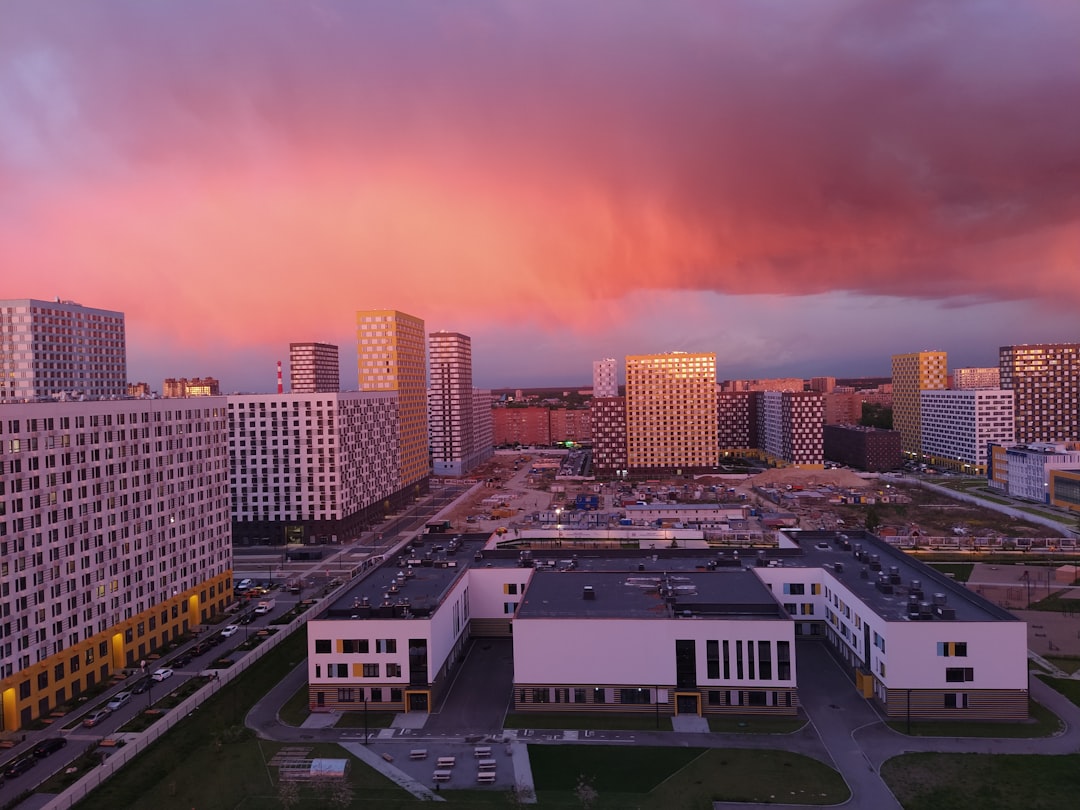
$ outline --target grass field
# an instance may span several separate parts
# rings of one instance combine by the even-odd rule
[[[851,795],[839,774],[815,760],[784,752],[762,750],[593,746],[529,746],[538,803],[542,807],[583,807],[577,787],[584,782],[596,792],[596,808],[639,808],[645,810],[708,810],[714,801],[779,803],[834,804],[845,801]]]
[[[931,562],[931,567],[946,574],[952,574],[955,581],[960,582],[966,582],[969,580],[974,567],[974,563],[937,563]]]
[[[1056,733],[1062,727],[1059,718],[1040,704],[1033,700],[1029,700],[1030,722],[973,722],[969,723],[951,722],[911,722],[909,736],[942,737],[977,737],[1032,738],[1047,737]],[[907,720],[890,720],[886,724],[894,730],[901,733],[908,733]]]
[[[1041,810],[1055,810],[1076,805],[1080,789],[1080,756],[975,755],[927,753],[899,756],[885,763],[881,770],[882,776],[906,810]]]

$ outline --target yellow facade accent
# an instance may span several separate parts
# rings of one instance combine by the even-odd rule
[[[232,570],[199,584],[197,588],[174,597],[46,658],[0,681],[2,700],[2,730],[9,731],[20,729],[109,679],[120,670],[136,668],[144,658],[203,622],[204,618],[199,611],[200,592],[214,588],[215,596],[206,603],[214,605],[219,613],[231,599]]]

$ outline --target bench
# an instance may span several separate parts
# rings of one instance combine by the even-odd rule
[[[411,749],[408,757],[412,760],[421,760],[426,759],[428,753],[426,749]]]
[[[474,749],[474,756],[477,758],[487,758],[491,756],[491,746],[476,746]]]
[[[433,782],[445,782],[450,781],[453,773],[449,770],[435,770],[433,774]]]
[[[440,769],[445,768],[452,768],[456,762],[456,757],[452,756],[437,757],[437,765]]]
[[[493,784],[496,780],[496,773],[493,771],[478,771],[476,779],[477,783],[482,783]]]
[[[478,762],[478,767],[480,771],[495,770],[497,766],[497,761],[494,759],[480,759]]]

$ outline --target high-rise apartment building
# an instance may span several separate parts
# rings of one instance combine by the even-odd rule
[[[232,559],[229,523],[228,441],[224,398],[181,401],[138,399],[0,405],[0,554],[3,614],[0,626],[0,703],[5,731],[22,728],[107,681],[122,668],[134,668],[166,644],[225,610],[232,593]]]
[[[314,342],[290,343],[290,391],[295,394],[318,393],[336,393],[340,391],[339,348],[333,344]]]
[[[474,440],[478,449],[478,463],[482,463],[494,454],[494,433],[492,409],[493,396],[490,389],[473,389],[473,411],[472,415]]]
[[[810,379],[809,386],[810,390],[825,394],[833,392],[836,387],[836,377],[814,377]]]
[[[477,405],[473,386],[471,337],[456,332],[438,331],[428,335],[430,372],[429,411],[430,444],[433,472],[437,475],[460,476],[469,472],[491,455],[493,445],[482,446],[476,433],[477,421]],[[484,404],[490,420],[490,396]]]
[[[760,392],[737,391],[739,392],[718,392],[718,446],[721,456],[735,456],[746,455],[748,451],[756,451],[759,447],[758,422],[758,412],[760,404]]]
[[[351,541],[387,514],[387,501],[401,489],[397,432],[398,400],[392,393],[347,393],[236,395],[228,397],[233,540],[240,545],[277,545],[289,542],[318,543]]]
[[[0,300],[0,402],[19,402],[61,397],[98,399],[125,395],[127,386],[125,323],[124,313],[85,307],[71,301],[44,301],[32,299]]]
[[[681,472],[694,469],[715,468],[718,463],[716,361],[715,353],[674,353],[626,356],[626,407],[627,461],[630,470]]]
[[[900,432],[903,453],[911,457],[918,457],[922,451],[921,444],[920,395],[923,390],[941,390],[947,388],[947,354],[943,351],[924,351],[892,356],[893,427]]]
[[[371,310],[357,312],[357,336],[359,389],[365,392],[396,392],[399,402],[399,469],[406,498],[427,490],[430,473],[426,353],[424,320],[395,310]]]
[[[999,363],[1001,388],[1015,391],[1015,440],[1020,443],[1068,441],[1080,439],[1080,343],[1003,346],[999,351]]]
[[[996,389],[1000,387],[1000,375],[998,367],[955,368],[951,375],[952,379],[952,388],[959,390],[984,389]]]
[[[627,472],[626,415],[625,397],[594,397],[590,403],[591,422],[593,438],[593,468],[597,475],[612,476],[625,476]]]
[[[773,461],[805,468],[821,468],[824,462],[823,447],[823,427],[824,407],[821,393],[812,391],[767,391],[758,393],[760,404],[758,408],[758,428],[760,447]]]
[[[1012,445],[1014,435],[1013,392],[999,389],[967,389],[963,390],[929,390],[921,392],[921,445],[923,455],[935,465],[969,475],[984,475],[988,466],[987,448],[990,443]]]
[[[601,359],[593,362],[593,379],[592,394],[594,398],[606,397],[618,397],[617,368],[617,361],[612,358]]]

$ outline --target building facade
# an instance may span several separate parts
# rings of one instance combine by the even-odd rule
[[[0,300],[0,402],[21,402],[65,397],[96,399],[125,396],[127,383],[125,317],[121,312],[85,307],[71,301],[44,301],[32,299]]]
[[[624,477],[628,474],[626,442],[626,417],[624,397],[594,397],[590,404],[593,439],[593,470],[598,476],[613,477]]]
[[[339,349],[337,345],[315,342],[290,343],[290,391],[295,394],[318,393],[338,393],[341,389],[340,382]]]
[[[954,369],[951,375],[952,379],[952,388],[959,390],[979,389],[984,388],[996,389],[1000,387],[1000,373],[998,367],[973,367],[971,368],[960,368]]]
[[[785,392],[767,391],[759,393],[760,403],[758,410],[758,431],[761,450],[776,463],[807,468],[821,468],[824,463],[823,432],[823,416],[824,408],[821,394],[811,391]]]
[[[1080,467],[1080,443],[1033,443],[1028,445],[995,444],[991,446],[991,466],[988,472],[988,482],[991,487],[998,488],[1013,496],[1043,503],[1050,503],[1050,473],[1055,470],[1068,470]]]
[[[398,438],[398,399],[393,393],[354,393],[235,395],[228,397],[229,457],[233,539],[239,545],[280,545],[290,543],[337,543],[353,540],[397,506],[406,487],[400,476]]]
[[[665,354],[626,356],[626,421],[628,466],[631,471],[652,472],[670,471],[678,474],[696,469],[714,469],[718,463],[717,420],[716,357],[714,353],[696,353],[673,352]]]
[[[484,435],[477,434],[479,413],[486,412],[490,416],[490,396],[477,398],[472,383],[472,359],[471,338],[459,333],[440,331],[429,334],[430,389],[429,398],[429,427],[433,471],[436,475],[459,476],[466,474],[492,455],[491,430]]]
[[[541,407],[500,407],[492,409],[493,435],[495,445],[514,445],[512,444],[546,446],[552,443],[549,409]]]
[[[848,466],[872,472],[883,472],[898,469],[903,463],[900,435],[898,431],[853,425],[830,425],[826,424],[823,429],[824,458]]]
[[[617,361],[611,357],[593,362],[593,376],[592,397],[597,398],[610,398],[618,396],[617,368]]]
[[[925,390],[939,390],[947,388],[947,354],[942,351],[924,351],[892,356],[893,427],[900,432],[903,452],[909,457],[918,459],[922,453],[921,443],[922,435],[920,411],[921,403],[921,392]]]
[[[1013,392],[999,389],[966,389],[921,391],[921,405],[922,455],[935,465],[965,474],[984,475],[988,464],[988,446],[992,443],[1011,445],[1014,440]]]
[[[718,410],[718,447],[721,458],[728,456],[740,456],[749,453],[756,454],[760,444],[758,415],[760,408],[760,395],[755,392],[721,392],[717,394]]]
[[[1053,469],[1049,471],[1049,501],[1052,505],[1070,510],[1075,512],[1080,511],[1080,465],[1073,469]]]
[[[394,392],[398,398],[399,465],[401,481],[414,497],[427,490],[430,471],[426,350],[424,320],[395,310],[371,310],[357,312],[359,390],[369,392]]]
[[[0,588],[5,596],[0,634],[0,702],[3,731],[22,728],[111,678],[118,670],[135,667],[160,648],[220,614],[232,598],[232,557],[229,530],[229,481],[226,404],[221,397],[195,401],[139,400],[11,404],[0,406]]]
[[[208,377],[204,378],[166,378],[163,383],[162,394],[163,398],[178,398],[208,396],[220,396],[220,382],[216,379]]]
[[[552,443],[565,442],[591,442],[593,438],[593,433],[591,417],[591,410],[586,408],[557,408],[549,410],[550,432]]]
[[[1080,440],[1080,343],[1003,346],[999,351],[1000,386],[1015,393],[1015,439],[1020,443],[1071,441]]]

